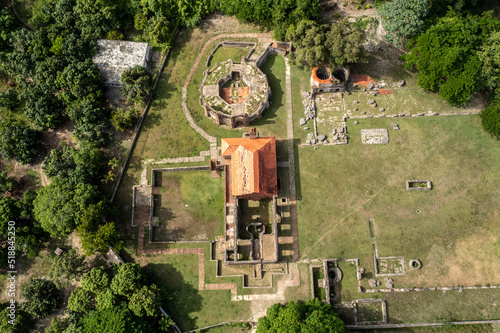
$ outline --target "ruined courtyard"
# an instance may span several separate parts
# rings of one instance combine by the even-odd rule
[[[207,79],[203,72],[219,66],[208,58],[228,51],[218,45],[232,38],[207,36],[197,63],[192,57],[192,78],[178,82],[179,105],[184,104],[176,124],[186,124],[195,139],[185,140],[189,151],[179,148],[174,155],[151,149],[146,157],[139,155],[124,188],[130,229],[138,235],[131,245],[137,249],[137,261],[156,273],[156,277],[172,283],[196,299],[201,296],[209,306],[200,304],[181,314],[181,310],[169,309],[183,320],[180,327],[186,330],[215,323],[222,318],[256,321],[272,303],[316,297],[333,305],[348,325],[368,327],[385,324],[475,319],[496,319],[499,315],[494,301],[500,294],[498,283],[500,263],[497,256],[498,210],[492,209],[500,198],[495,182],[500,176],[495,168],[499,149],[480,128],[475,105],[462,108],[448,107],[417,88],[411,74],[374,73],[364,68],[350,71],[350,88],[340,91],[313,93],[310,71],[303,71],[290,64],[282,54],[272,55],[269,64],[284,64],[282,73],[263,68],[271,86],[278,84],[281,89],[272,89],[270,108],[277,108],[251,124],[213,122],[200,104],[200,83]],[[238,231],[232,245],[239,244],[239,251],[229,252],[231,231],[226,219],[232,212],[225,195],[224,147],[221,139],[249,138],[248,127],[255,127],[260,137],[276,137],[277,194],[263,199],[238,199]],[[231,75],[215,92],[231,106],[248,100],[242,78]],[[270,45],[274,43],[269,35],[252,34],[246,40],[241,35],[233,36],[237,42]],[[431,190],[409,192],[406,181],[430,180]],[[464,302],[472,306],[458,309],[454,317],[436,304]],[[141,149],[161,137],[147,126],[150,136],[138,145]],[[165,122],[162,105],[152,107],[151,115]],[[217,64],[239,64],[242,59],[218,59]],[[216,319],[212,313],[214,304],[221,304]],[[187,285],[173,282],[179,274]],[[227,259],[241,261],[237,265],[229,264]],[[248,57],[249,47],[240,51]],[[433,307],[433,313],[426,313],[426,307]],[[409,313],[408,306],[418,310]]]

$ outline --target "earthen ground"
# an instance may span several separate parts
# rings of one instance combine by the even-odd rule
[[[244,102],[249,96],[250,94],[250,87],[232,87],[230,88],[221,88],[220,90],[220,94],[221,98],[229,104],[235,104]]]

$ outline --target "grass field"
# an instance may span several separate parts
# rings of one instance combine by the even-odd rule
[[[498,221],[499,211],[496,204],[500,199],[497,180],[500,176],[500,145],[481,130],[479,116],[449,116],[405,119],[378,119],[362,120],[358,126],[348,121],[350,143],[345,146],[321,147],[317,150],[307,147],[299,148],[300,182],[300,195],[302,200],[298,203],[300,252],[302,258],[360,258],[363,266],[373,271],[372,247],[368,221],[372,217],[379,256],[403,256],[408,260],[414,258],[422,260],[423,268],[396,279],[396,286],[438,286],[490,284],[497,283],[500,272]],[[361,145],[359,132],[363,128],[389,128],[390,143],[386,145]],[[405,182],[409,179],[430,179],[434,188],[430,191],[406,191]],[[394,132],[389,124],[396,121],[402,128]]]
[[[168,296],[168,301],[164,302],[164,309],[175,318],[176,322],[183,331],[228,321],[249,320],[249,302],[242,301],[238,302],[231,302],[230,290],[212,291],[198,290],[198,255],[164,255],[162,256],[146,256],[139,258],[138,262],[142,265],[150,279],[159,286],[163,288]]]
[[[182,172],[166,172],[158,173],[156,185],[161,186],[159,195],[155,195],[155,205],[153,215],[159,217],[159,226],[154,228],[153,241],[177,240],[214,240],[216,235],[223,235],[224,217],[224,185],[223,178],[211,178],[209,171],[184,171]]]

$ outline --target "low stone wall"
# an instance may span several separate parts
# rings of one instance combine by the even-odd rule
[[[432,189],[432,185],[430,180],[407,180],[406,183],[406,189],[409,191],[415,191],[430,190]],[[424,187],[413,187],[409,185],[412,183],[424,183],[427,185]]]
[[[223,41],[222,44],[223,47],[245,48],[255,48],[256,44],[255,42],[247,42],[227,41]]]

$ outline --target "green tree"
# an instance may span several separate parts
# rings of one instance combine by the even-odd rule
[[[100,183],[102,177],[106,166],[106,161],[102,151],[90,145],[84,145],[78,150],[72,147],[66,146],[61,150],[53,149],[48,157],[44,160],[42,168],[45,174],[50,178],[59,177],[63,180],[72,184],[85,183],[92,184],[96,184]]]
[[[52,319],[51,324],[49,327],[45,328],[45,333],[64,333],[66,329],[69,325],[69,323],[67,320],[63,320],[58,317],[56,317]]]
[[[315,22],[311,21],[302,21],[296,26],[290,26],[287,31],[286,36],[287,39],[293,41],[296,48],[295,52],[291,53],[290,57],[293,62],[302,68],[310,69],[319,65],[328,63],[334,67],[342,66],[348,63],[355,63],[364,60],[364,51],[363,44],[365,40],[365,33],[358,25],[352,24],[345,18],[339,22],[329,25],[319,25]]]
[[[118,333],[133,332],[126,326],[130,324],[131,314],[129,310],[123,305],[117,307],[101,310],[90,311],[87,315],[82,317],[80,321],[83,333],[93,333],[97,332],[104,333]]]
[[[13,189],[15,181],[13,177],[8,177],[8,172],[6,171],[2,172],[0,172],[0,194],[6,192],[6,191],[10,191]]]
[[[302,304],[295,303],[291,301],[285,306],[278,303],[268,308],[266,316],[260,318],[258,322],[257,333],[265,333],[269,332],[278,333],[295,332],[318,333],[342,333],[347,331],[343,322],[334,311],[332,307],[328,304],[320,302],[317,298]]]
[[[111,284],[111,288],[116,294],[124,296],[129,297],[140,287],[142,278],[143,278],[141,269],[138,264],[128,263],[119,266],[117,273],[113,278]]]
[[[332,24],[329,31],[326,34],[326,45],[328,52],[328,56],[327,58],[331,66],[336,67],[342,66],[346,64],[362,62],[364,58],[365,51],[363,45],[365,41],[365,32],[357,25],[350,23],[346,17],[339,22]]]
[[[55,178],[51,184],[40,189],[34,203],[34,215],[37,221],[39,221],[43,229],[53,237],[59,238],[71,232],[75,227],[80,217],[90,204],[95,203],[100,195],[96,186],[87,184],[81,184],[73,185]]]
[[[60,306],[61,296],[60,292],[52,281],[43,279],[35,279],[31,278],[27,283],[22,286],[21,291],[22,296],[25,300],[22,304],[22,309],[34,317],[39,319],[48,315]]]
[[[296,27],[292,26],[287,30],[286,39],[293,41],[296,48],[296,51],[290,54],[290,57],[293,62],[301,68],[311,69],[319,64],[326,63],[328,56],[328,50],[326,46],[326,33],[329,27],[325,25],[319,25],[313,21],[305,21],[300,21]]]
[[[15,318],[10,318],[9,316],[10,312],[10,308],[4,308],[0,313],[0,332],[5,333],[22,333],[29,332],[31,324],[30,316],[26,312],[21,309],[16,309]],[[13,326],[9,321],[11,320],[15,321]]]
[[[0,196],[0,239],[6,239],[8,231],[8,222],[15,220],[18,214],[18,210],[16,206],[16,201],[12,197],[8,196]]]
[[[490,89],[496,91],[496,94],[500,96],[500,31],[496,31],[491,34],[487,40],[485,44],[482,45],[478,55],[482,63],[482,76],[485,81],[485,85]]]
[[[96,232],[88,231],[84,233],[80,233],[82,236],[82,244],[86,253],[90,253],[99,252],[103,253],[108,252],[109,246],[113,246],[116,251],[120,251],[122,247],[121,241],[119,239],[119,233],[115,226],[114,222],[106,222],[105,224],[99,225]]]
[[[119,108],[112,111],[111,116],[111,123],[114,128],[118,131],[122,132],[132,127],[135,123],[140,114],[139,110],[135,108],[125,109]]]
[[[26,100],[25,114],[28,120],[37,128],[41,130],[54,129],[63,121],[62,115],[63,105],[56,97],[52,96],[50,91],[43,92],[39,91],[33,91],[29,90]]]
[[[400,47],[406,43],[408,39],[417,35],[423,31],[425,26],[425,20],[429,13],[429,0],[396,0],[384,3],[384,4],[376,9],[378,13],[381,17],[383,26],[387,32],[384,39]]]
[[[92,309],[94,305],[93,302],[93,296],[91,292],[85,290],[81,287],[76,287],[72,292],[68,300],[68,309],[75,312],[80,312],[85,313]]]
[[[101,38],[109,31],[119,29],[120,25],[119,16],[119,9],[116,2],[111,0],[77,0],[73,11],[80,17],[80,21],[77,22],[77,26],[81,31],[83,35],[92,38]]]
[[[115,305],[115,296],[112,290],[108,289],[107,290],[103,290],[98,293],[95,299],[96,305],[96,309],[99,310],[110,309],[114,307]]]
[[[16,26],[14,18],[11,13],[11,11],[5,8],[0,10],[0,49],[5,49],[8,47],[11,34],[16,28]]]
[[[168,315],[166,317],[162,317],[159,324],[159,327],[161,331],[168,332],[173,325],[175,325],[175,323],[172,318]]]
[[[102,267],[97,267],[99,268],[94,268],[87,273],[83,276],[81,281],[81,285],[84,290],[89,291],[95,294],[97,294],[102,291],[108,289],[110,284],[110,280],[109,276],[106,272]]]
[[[76,279],[83,274],[83,272],[87,269],[87,265],[84,257],[79,255],[74,249],[72,249],[63,252],[60,256],[53,256],[51,267],[49,272],[49,276],[54,279],[58,278],[63,279],[71,280]]]
[[[500,99],[498,96],[486,109],[481,112],[480,116],[482,121],[482,125],[485,131],[489,133],[493,136],[500,139]]]
[[[15,160],[20,162],[23,164],[27,164],[31,163],[38,153],[39,149],[39,132],[34,130],[27,126],[16,122],[11,122],[3,125],[0,128],[0,150],[5,160]]]
[[[121,89],[128,102],[133,102],[137,104],[143,104],[147,95],[151,94],[151,76],[144,67],[138,66],[122,73],[121,78],[121,82],[122,84]]]
[[[91,95],[96,100],[102,98],[101,76],[97,66],[93,63],[91,58],[88,58],[82,61],[74,61],[65,67],[63,71],[59,73],[56,81],[58,86],[62,89],[61,96],[67,104],[77,100],[83,97]]]
[[[447,16],[441,19],[424,33],[418,37],[415,44],[411,46],[411,53],[405,56],[407,62],[406,66],[410,68],[415,67],[418,71],[418,84],[427,90],[433,91],[437,90],[439,95],[453,105],[464,105],[470,98],[472,93],[482,88],[481,63],[477,52],[487,40],[491,32],[500,30],[500,21],[492,17],[492,12],[485,12],[480,16],[468,15],[464,17],[455,12],[450,11]]]
[[[150,286],[142,286],[142,288],[133,293],[130,299],[128,306],[131,311],[138,317],[150,316],[154,316],[158,314],[161,301],[160,292],[154,284]]]
[[[1,92],[0,93],[0,107],[4,107],[5,108],[9,111],[14,111],[20,104],[20,102],[18,98],[18,95],[14,89],[10,88],[6,90]]]

